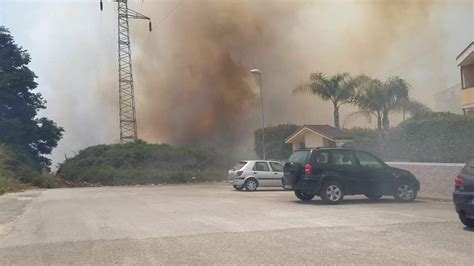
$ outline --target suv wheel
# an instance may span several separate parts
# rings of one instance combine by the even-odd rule
[[[233,185],[234,189],[240,191],[243,189],[243,186],[241,186]]]
[[[343,201],[344,193],[343,189],[340,183],[334,181],[330,181],[325,183],[320,194],[323,201],[328,204],[338,204],[342,202]]]
[[[295,190],[295,192],[294,192],[297,198],[303,201],[308,201],[312,200],[315,196],[315,194],[311,193],[307,193],[299,191],[300,190]]]
[[[466,217],[465,213],[464,212],[460,212],[459,215],[459,217],[462,223],[466,226],[470,228],[474,228],[474,219],[473,219]]]
[[[410,202],[415,200],[417,196],[417,192],[414,187],[412,183],[407,181],[402,181],[397,184],[395,188],[394,194],[394,198],[397,200],[404,202]]]
[[[255,191],[257,189],[258,185],[258,184],[257,180],[253,178],[250,178],[245,181],[244,186],[247,191]]]
[[[375,200],[373,201],[380,200],[383,196],[383,194],[379,193],[369,193],[364,195],[371,200]]]

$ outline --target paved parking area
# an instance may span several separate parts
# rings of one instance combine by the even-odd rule
[[[0,235],[0,264],[49,264],[53,263],[92,264],[148,264],[152,263],[171,264],[183,263],[194,264],[237,264],[260,263],[285,264],[413,264],[473,264],[474,233],[459,224],[451,202],[419,201],[408,204],[396,203],[390,197],[375,203],[360,197],[349,197],[344,204],[336,206],[323,205],[318,199],[306,204],[296,200],[292,193],[278,190],[268,190],[253,192],[236,192],[223,183],[211,184],[132,187],[112,187],[45,190],[37,193],[10,194],[0,198],[0,223],[9,224]]]

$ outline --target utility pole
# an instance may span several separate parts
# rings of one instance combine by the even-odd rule
[[[133,75],[130,43],[129,28],[129,19],[143,19],[149,21],[149,31],[152,31],[152,26],[150,18],[128,8],[128,0],[113,0],[118,3],[118,61],[119,65],[118,69],[119,73],[119,108],[120,130],[120,139],[122,143],[132,142],[137,140],[137,129],[135,105],[134,92]],[[103,11],[103,1],[100,0],[100,10]]]
[[[261,70],[257,69],[254,69],[250,70],[250,73],[258,75],[259,79],[260,97],[261,109],[261,113],[262,133],[262,138],[261,136],[262,144],[262,150],[263,160],[266,160],[265,140],[265,130],[264,132],[265,126],[264,113],[263,100],[262,76],[262,74]]]

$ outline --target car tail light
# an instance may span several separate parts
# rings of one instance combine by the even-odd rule
[[[458,186],[462,186],[464,185],[464,181],[461,177],[457,176],[455,179],[455,185]]]
[[[238,175],[240,177],[243,173],[243,171],[237,171],[236,175],[237,173],[237,177]]]
[[[304,170],[306,175],[312,175],[312,168],[311,164],[305,164],[304,166]]]

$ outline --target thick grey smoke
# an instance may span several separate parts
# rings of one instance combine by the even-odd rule
[[[474,37],[473,4],[472,0],[431,1],[268,1],[191,0],[171,1],[130,0],[130,7],[151,16],[155,23],[154,31],[148,34],[145,22],[131,21],[139,132],[140,137],[151,142],[168,142],[176,144],[202,144],[222,147],[237,146],[252,152],[252,131],[260,126],[259,90],[248,69],[259,68],[263,71],[264,109],[268,124],[291,123],[332,123],[331,106],[316,97],[304,95],[291,96],[292,89],[307,78],[310,72],[366,74],[383,79],[391,75],[399,75],[412,84],[412,97],[429,105],[433,104],[432,94],[460,82],[455,60],[456,56]],[[116,3],[106,1],[105,10],[101,13],[95,0],[73,1],[5,1],[0,4],[0,22],[10,28],[17,41],[30,51],[33,60],[32,67],[39,77],[40,90],[48,101],[48,110],[44,113],[66,128],[66,135],[55,155],[54,161],[60,161],[64,156],[92,144],[118,141],[118,109],[116,42]],[[363,121],[345,121],[348,127],[366,123]],[[352,107],[343,107],[342,119],[352,111]]]

